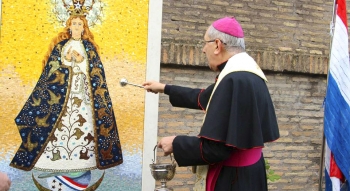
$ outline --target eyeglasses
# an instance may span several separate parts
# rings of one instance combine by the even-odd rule
[[[213,40],[204,41],[204,42],[209,43],[211,42],[215,42],[217,39],[213,39]],[[220,39],[217,40],[220,40],[222,44],[223,43],[224,45],[228,45],[225,43]]]

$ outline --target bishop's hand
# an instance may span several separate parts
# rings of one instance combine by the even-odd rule
[[[175,139],[176,136],[168,136],[170,137],[165,137],[161,138],[157,145],[159,149],[160,148],[163,149],[165,157],[166,156],[170,154],[173,153],[173,148],[172,144],[174,139]]]

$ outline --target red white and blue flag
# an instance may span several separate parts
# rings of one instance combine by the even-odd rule
[[[63,189],[62,190],[71,191],[80,191],[86,189],[88,186],[89,185],[85,183],[81,183],[77,181],[76,180],[66,176],[55,176],[55,178],[57,178],[59,182],[63,184],[63,185],[59,186]],[[57,190],[61,190],[58,186],[57,185]]]
[[[345,0],[336,0],[335,3],[334,27],[329,66],[327,89],[325,102],[324,121],[324,131],[326,140],[325,167],[326,191],[344,190],[342,189],[348,186],[348,182],[350,179],[350,66],[349,59],[348,36],[347,13]]]

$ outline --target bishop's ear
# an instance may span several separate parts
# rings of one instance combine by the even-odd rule
[[[220,53],[222,50],[222,45],[220,41],[221,40],[216,40],[216,48],[214,52],[216,54]]]

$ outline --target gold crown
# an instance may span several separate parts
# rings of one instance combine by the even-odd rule
[[[90,6],[92,6],[93,5],[88,6],[84,6],[85,0],[74,0],[72,1],[73,5],[70,5],[67,10],[71,16],[84,16],[88,15],[90,10]]]

